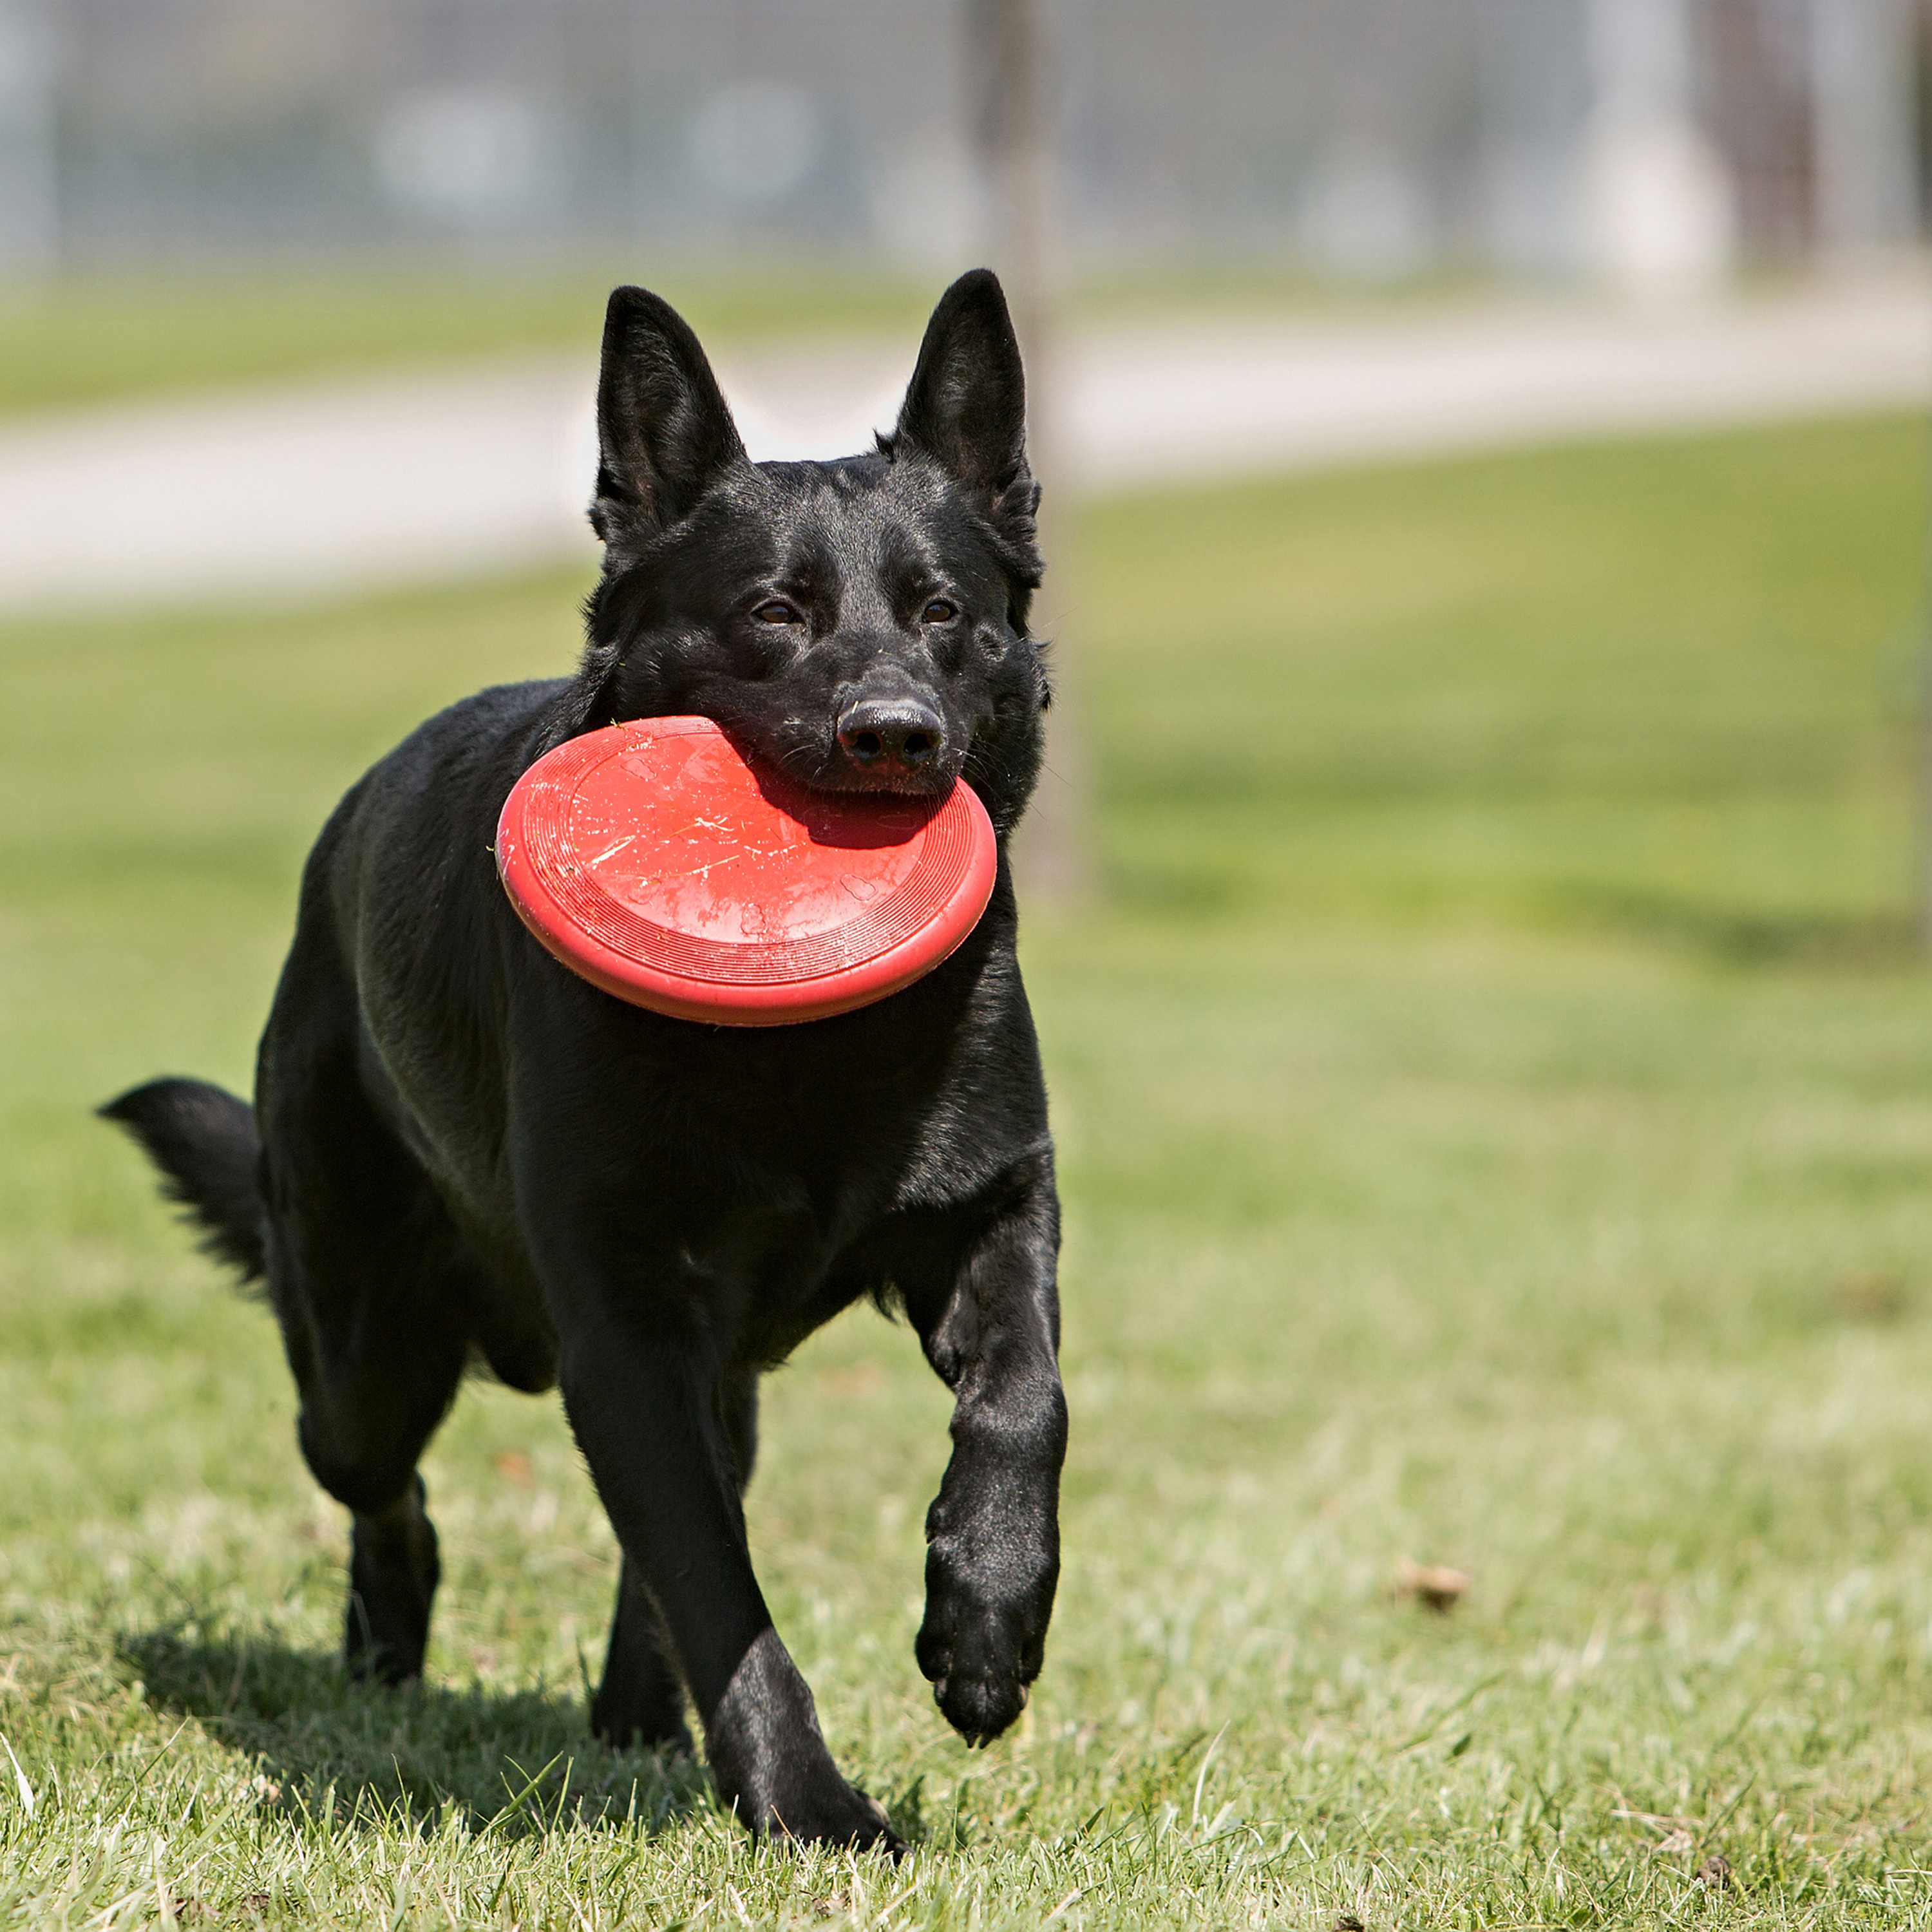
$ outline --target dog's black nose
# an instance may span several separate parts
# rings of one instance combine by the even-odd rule
[[[862,770],[871,772],[914,772],[931,763],[944,749],[944,722],[932,707],[917,700],[902,698],[860,700],[848,708],[838,719],[837,739],[848,759]]]

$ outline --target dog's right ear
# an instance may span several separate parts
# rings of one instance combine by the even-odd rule
[[[745,451],[712,369],[692,330],[667,302],[640,287],[620,286],[609,298],[603,336],[598,399],[599,465],[590,520],[608,544],[629,530],[646,539],[682,519],[722,473],[747,461]]]

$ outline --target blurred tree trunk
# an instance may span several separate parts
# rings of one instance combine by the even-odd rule
[[[1922,619],[1926,634],[1922,646],[1917,755],[1918,808],[1916,897],[1916,920],[1920,948],[1932,956],[1932,570],[1928,570],[1925,614]]]
[[[1918,707],[1916,755],[1916,798],[1915,908],[1920,946],[1932,956],[1932,476],[1928,476],[1928,521],[1922,537]]]
[[[1055,182],[1053,88],[1041,0],[965,0],[968,52],[978,95],[976,136],[993,217],[994,266],[1005,286],[1028,370],[1030,458],[1043,488],[1041,536],[1049,575],[1034,608],[1034,627],[1052,639],[1054,703],[1048,717],[1046,766],[1030,812],[1015,842],[1014,860],[1022,891],[1036,901],[1072,902],[1090,889],[1091,877],[1077,646],[1072,637],[1074,602],[1069,586],[1077,574],[1068,512],[1057,316],[1059,280],[1054,244]]]

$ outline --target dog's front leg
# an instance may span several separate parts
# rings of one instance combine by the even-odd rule
[[[949,1284],[907,1293],[908,1310],[934,1368],[955,1392],[952,1458],[928,1519],[927,1602],[916,1655],[949,1722],[971,1744],[983,1744],[1002,1732],[1018,1715],[1041,1665],[1059,1570],[1058,1492],[1066,1439],[1066,1412],[1057,1365],[1058,1210],[1050,1166],[1045,1162],[1020,1199],[1000,1215],[960,1258]]]
[[[635,1578],[655,1605],[706,1732],[709,1757],[721,1798],[754,1832],[815,1842],[903,1850],[880,1809],[839,1775],[820,1732],[811,1693],[776,1634],[750,1562],[730,1449],[718,1417],[716,1360],[703,1342],[643,1332],[643,1323],[606,1318],[570,1339],[560,1360],[560,1378],[569,1418]]]

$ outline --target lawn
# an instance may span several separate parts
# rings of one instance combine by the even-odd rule
[[[130,278],[86,275],[0,293],[0,415],[305,378],[344,376],[519,353],[584,354],[595,344],[606,296],[617,281],[646,280],[676,304],[709,341],[732,340],[774,332],[916,332],[938,290],[908,278],[796,270],[761,280],[709,272],[644,255],[592,266],[521,272],[392,271],[348,263],[338,271]]]
[[[944,1464],[946,1404],[907,1333],[866,1313],[842,1318],[770,1382],[751,1528],[766,1587],[840,1760],[916,1843],[904,1865],[756,1850],[714,1811],[700,1771],[595,1745],[584,1716],[614,1580],[614,1550],[554,1403],[470,1388],[425,1465],[446,1566],[427,1684],[402,1696],[349,1688],[335,1664],[344,1524],[301,1465],[272,1324],[197,1258],[92,1103],[164,1069],[244,1083],[308,839],[347,780],[428,708],[484,681],[566,664],[580,584],[558,577],[293,614],[11,626],[0,647],[0,1924],[1060,1927],[1932,1924],[1932,987],[1913,939],[1911,758],[1926,440],[1918,424],[1883,420],[1436,464],[1100,505],[1082,512],[1074,611],[1104,895],[1088,912],[1031,919],[1025,956],[1048,1059],[1067,1202],[1066,1571],[1045,1675],[1017,1732],[979,1754],[947,1732],[914,1666],[924,1508]],[[1466,1571],[1467,1592],[1440,1613],[1395,1587],[1405,1559]]]
[[[0,419],[71,406],[202,393],[250,385],[446,367],[480,358],[529,353],[584,357],[594,345],[608,292],[619,281],[644,281],[674,302],[709,344],[860,332],[916,340],[944,278],[877,269],[776,262],[754,277],[646,249],[611,249],[599,261],[437,271],[346,262],[334,268],[132,276],[86,274],[0,291]],[[1087,277],[1068,292],[1067,314],[1074,320],[1147,319],[1187,313],[1348,312],[1468,293],[1474,284],[1451,278],[1396,284],[1368,295],[1278,272],[1201,269]]]

